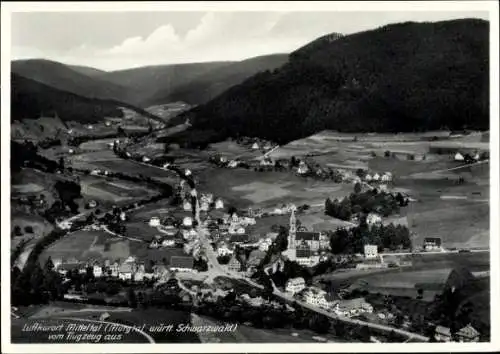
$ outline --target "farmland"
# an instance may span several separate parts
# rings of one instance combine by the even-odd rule
[[[238,207],[244,208],[250,206],[267,208],[291,202],[297,205],[306,204],[314,205],[319,203],[323,204],[327,196],[340,197],[347,195],[352,191],[352,185],[336,184],[299,177],[287,172],[256,172],[252,170],[245,170],[237,169],[233,170],[209,168],[202,172],[199,178],[201,191],[208,190]]]

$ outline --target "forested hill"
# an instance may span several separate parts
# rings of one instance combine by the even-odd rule
[[[123,113],[118,104],[102,100],[84,97],[71,93],[53,88],[44,84],[23,77],[12,73],[11,76],[11,120],[35,119],[44,116],[58,116],[61,120],[72,121],[76,121],[81,123],[96,122],[102,120],[105,116],[112,117],[122,117]]]
[[[318,40],[291,54],[289,62],[278,70],[260,73],[231,88],[213,100],[190,111],[179,119],[191,118],[192,130],[216,132],[215,140],[240,135],[255,136],[274,140],[281,143],[303,137],[324,129],[333,129],[341,131],[365,131],[384,132],[423,131],[447,127],[451,129],[489,129],[489,22],[481,20],[465,19],[432,23],[401,23],[330,40]]]

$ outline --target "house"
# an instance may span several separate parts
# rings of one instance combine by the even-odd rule
[[[187,211],[191,211],[192,209],[192,204],[187,200],[185,200],[183,204],[183,210]]]
[[[110,266],[109,269],[111,273],[110,275],[113,277],[118,277],[119,275],[120,266],[119,266],[118,262],[116,262]]]
[[[292,278],[288,280],[286,284],[285,291],[293,294],[297,293],[301,291],[306,287],[304,278],[300,277],[296,277],[298,278]]]
[[[354,298],[356,299],[345,300],[341,300],[337,301],[333,307],[334,312],[341,316],[350,317],[359,315],[363,313],[372,313],[373,309],[372,305],[366,302],[364,298]]]
[[[373,259],[368,259],[360,263],[356,264],[356,269],[376,269],[387,268],[388,264],[384,262],[382,262],[378,259],[375,259],[371,258]]]
[[[241,269],[241,264],[239,260],[238,260],[236,256],[233,256],[227,265],[230,271],[232,271],[239,272]]]
[[[439,238],[425,238],[424,241],[423,247],[425,251],[437,251],[441,250],[441,239]]]
[[[192,227],[193,223],[193,219],[192,218],[187,216],[183,218],[183,226],[188,227]]]
[[[373,181],[379,181],[381,177],[380,176],[378,173],[375,173],[372,178]]]
[[[233,250],[229,249],[225,243],[222,243],[218,246],[217,251],[218,256],[222,256],[231,255],[233,254]]]
[[[263,252],[267,252],[269,248],[272,244],[272,240],[269,238],[263,238],[265,239],[260,239],[258,242],[258,249]]]
[[[234,235],[230,235],[229,242],[233,244],[242,244],[248,242],[249,236],[246,234],[232,234]]]
[[[154,238],[153,239],[150,243],[149,246],[149,248],[157,249],[156,248],[160,247],[160,243],[158,239]]]
[[[99,317],[99,321],[104,321],[110,318],[110,314],[107,312],[102,313]]]
[[[222,209],[224,208],[224,204],[222,200],[223,199],[217,198],[215,202],[215,209]]]
[[[133,275],[135,271],[135,264],[131,262],[125,262],[120,265],[118,272],[118,275],[119,279],[124,280],[132,280]]]
[[[203,211],[208,211],[209,209],[209,202],[208,202],[204,200],[200,204],[200,210]]]
[[[140,264],[137,269],[133,275],[133,280],[135,281],[139,281],[139,282],[144,280],[145,276],[145,268],[144,264]]]
[[[99,277],[103,276],[103,268],[102,266],[98,264],[94,264],[92,269],[94,277],[98,278]]]
[[[451,332],[450,328],[438,325],[435,330],[434,337],[437,341],[444,342],[450,342],[452,339]]]
[[[171,238],[164,238],[161,244],[162,247],[174,247],[175,245],[175,239]]]
[[[147,156],[143,156],[142,161],[142,162],[146,163],[152,160],[148,157]]]
[[[232,224],[231,223],[228,230],[229,234],[244,234],[246,230],[245,229],[244,227]]]
[[[392,181],[393,177],[391,173],[389,172],[387,172],[382,175],[381,180],[383,182],[388,182]]]
[[[93,129],[93,125],[87,125],[87,129],[92,130]]]
[[[172,256],[170,260],[170,270],[172,271],[187,272],[191,272],[195,270],[193,268],[194,262],[192,257],[178,256]]]
[[[187,169],[186,169],[184,173],[186,177],[187,176],[191,176],[192,174],[191,170]]]
[[[378,247],[377,245],[373,245],[367,244],[365,245],[364,246],[364,254],[365,258],[369,259],[372,258],[377,258],[378,254]]]
[[[374,213],[369,213],[367,216],[366,221],[369,226],[371,226],[376,224],[380,224],[382,221],[382,219],[378,214]]]
[[[88,204],[88,205],[90,208],[94,208],[97,207],[97,202],[94,200],[90,200]]]
[[[469,323],[468,325],[462,328],[457,332],[455,334],[459,342],[478,342],[480,337],[480,333],[473,327]]]
[[[260,162],[260,166],[274,166],[274,162],[269,158],[267,157],[263,159]]]
[[[309,169],[305,162],[303,161],[302,160],[299,164],[299,169],[298,167],[297,173],[302,175],[308,173]]]
[[[157,227],[160,226],[160,218],[155,216],[153,218],[152,216],[149,222],[149,226],[153,227]]]
[[[313,306],[315,306],[323,308],[327,308],[328,304],[325,297],[327,293],[323,290],[316,287],[310,287],[305,290],[305,291],[303,295],[304,299],[305,302]]]
[[[370,174],[366,174],[365,177],[365,181],[369,182],[372,181],[372,176]]]
[[[122,211],[120,214],[120,220],[122,221],[126,221],[127,219],[126,213]]]
[[[228,165],[229,168],[234,168],[238,167],[239,163],[239,161],[235,160],[231,160]]]
[[[463,155],[461,153],[457,152],[454,156],[454,160],[457,161],[464,161],[465,159]]]
[[[253,143],[253,144],[251,148],[254,150],[258,150],[260,148],[257,142]]]

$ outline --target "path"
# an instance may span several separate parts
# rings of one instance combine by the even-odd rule
[[[62,317],[60,318],[72,321],[77,321],[94,323],[105,324],[109,324],[129,329],[138,333],[145,337],[148,341],[150,343],[154,344],[155,342],[153,338],[150,335],[138,328],[119,323],[110,322],[106,321],[95,320],[76,318],[67,317]]]
[[[109,229],[106,225],[103,225],[102,228],[103,231],[116,237],[123,238],[132,241],[144,243],[146,242],[144,240],[135,238],[122,235],[116,233],[110,230]]]

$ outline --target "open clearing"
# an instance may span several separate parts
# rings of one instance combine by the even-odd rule
[[[113,180],[107,180],[100,178],[85,177],[81,182],[82,194],[85,198],[91,199],[90,198],[100,201],[106,201],[114,203],[146,198],[146,197],[155,195],[157,192],[150,189],[137,183]]]
[[[234,169],[224,169],[210,168],[202,172],[199,177],[200,191],[209,191],[225,200],[227,204],[234,205],[239,208],[254,207],[270,208],[290,202],[298,205],[307,204],[312,205],[324,202],[327,197],[338,198],[349,194],[353,187],[346,184],[336,184],[329,181],[320,181],[309,178],[298,177],[288,172],[256,172],[252,170]]]

